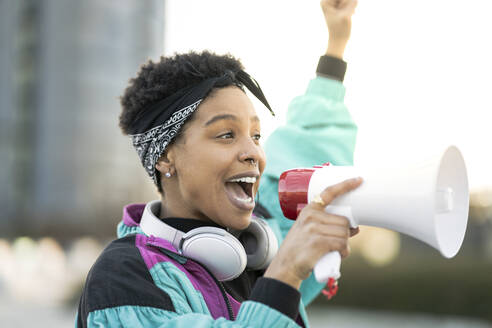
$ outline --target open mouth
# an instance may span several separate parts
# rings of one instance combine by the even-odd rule
[[[254,207],[254,197],[253,193],[254,185],[256,182],[256,176],[245,176],[247,177],[234,178],[229,180],[225,183],[226,187],[226,191],[229,198],[235,205],[241,208],[246,209],[250,209]]]

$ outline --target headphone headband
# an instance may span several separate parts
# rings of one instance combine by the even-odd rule
[[[155,200],[146,204],[140,223],[140,227],[145,234],[150,236],[151,235],[164,239],[172,243],[173,247],[177,250],[181,249],[180,248],[180,243],[185,233],[166,224],[158,218],[156,217],[154,213],[158,212],[160,204],[160,200]]]

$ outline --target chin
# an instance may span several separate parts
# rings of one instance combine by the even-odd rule
[[[237,230],[242,230],[246,229],[249,225],[251,221],[251,215],[250,213],[247,217],[243,216],[239,217],[235,220],[226,225],[229,226],[227,227]]]

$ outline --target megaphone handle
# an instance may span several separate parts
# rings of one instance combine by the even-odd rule
[[[316,279],[319,283],[327,283],[330,278],[337,280],[340,278],[341,274],[340,275],[341,255],[337,250],[332,252],[328,253],[321,258],[316,264],[314,268],[314,275]]]
[[[335,281],[340,278],[341,255],[338,251],[333,251],[323,256],[316,264],[314,268],[314,274],[317,281],[321,283],[327,283],[331,277]],[[325,212],[342,216],[346,217],[349,222],[351,227],[354,228],[358,226],[352,214],[352,210],[351,206],[329,205],[325,207]]]

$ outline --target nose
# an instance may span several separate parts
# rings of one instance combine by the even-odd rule
[[[245,142],[244,142],[241,150],[239,153],[239,161],[242,162],[248,163],[250,165],[255,167],[258,166],[260,159],[261,161],[262,152],[259,145],[257,145],[251,138],[247,138],[250,140]]]
[[[249,157],[250,158],[246,158],[244,161],[249,163],[249,164],[253,166],[257,166],[258,161],[253,158]]]

